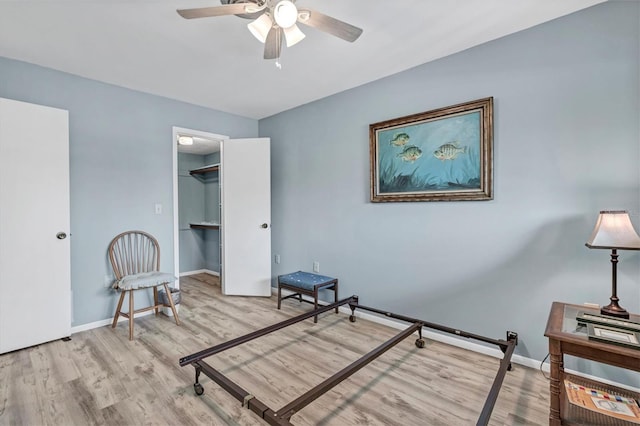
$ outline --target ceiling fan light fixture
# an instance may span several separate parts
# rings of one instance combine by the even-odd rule
[[[305,38],[305,34],[300,30],[298,26],[294,24],[294,25],[288,28],[284,28],[284,33],[287,47],[291,47],[301,41]]]
[[[266,12],[258,18],[252,22],[248,24],[248,29],[261,43],[265,43],[267,35],[269,32],[273,24],[270,16]]]
[[[292,27],[296,23],[298,16],[298,12],[296,7],[292,1],[286,0],[282,0],[276,4],[276,5],[273,9],[274,17],[275,21],[281,28],[286,29]]]
[[[178,144],[181,145],[193,145],[193,137],[189,136],[179,136],[178,139]]]
[[[263,58],[268,60],[279,59],[283,45],[283,37],[286,41],[286,46],[290,47],[298,43],[305,38],[305,34],[297,27],[298,22],[349,42],[355,42],[364,30],[348,23],[316,11],[304,8],[299,10],[296,5],[296,0],[220,0],[222,6],[204,7],[189,9],[177,9],[178,14],[186,19],[202,18],[232,15],[253,20],[248,26],[249,31],[264,45]]]

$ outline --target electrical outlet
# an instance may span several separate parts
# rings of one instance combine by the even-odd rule
[[[274,260],[275,264],[280,264],[281,259],[279,254],[277,254],[274,256]]]
[[[320,266],[319,261],[314,261],[313,264],[313,272],[319,273],[320,271]]]
[[[156,203],[155,206],[155,214],[159,215],[162,214],[162,204],[158,203]]]

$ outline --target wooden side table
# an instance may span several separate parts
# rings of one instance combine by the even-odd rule
[[[581,377],[570,375],[564,372],[564,354],[608,364],[640,372],[640,350],[622,346],[590,340],[587,335],[585,330],[578,329],[576,317],[579,311],[595,314],[599,314],[599,310],[579,305],[572,305],[559,302],[553,302],[546,329],[545,334],[549,342],[550,364],[550,405],[549,424],[553,426],[566,425],[626,425],[631,423],[618,420],[614,418],[580,408],[567,401],[564,385],[564,379],[568,378],[573,382],[585,386],[636,399],[640,399],[640,394]],[[640,322],[640,315],[631,315],[629,321]]]

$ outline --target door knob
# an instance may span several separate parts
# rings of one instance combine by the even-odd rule
[[[61,240],[65,239],[67,236],[67,234],[63,232],[58,232],[56,235],[57,238]]]
[[[268,228],[268,224],[266,223],[264,223],[260,226],[264,229],[267,229]]]

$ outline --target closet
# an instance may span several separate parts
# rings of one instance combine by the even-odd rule
[[[204,272],[220,275],[223,295],[271,296],[270,201],[270,142],[268,138],[253,139],[226,139],[215,141],[219,148],[198,153],[198,147],[177,148],[178,200],[179,270],[181,274]],[[177,135],[190,135],[189,130],[181,129]],[[193,141],[205,138],[200,131]]]
[[[208,154],[195,154],[178,152],[178,177],[180,252],[180,272],[205,272],[220,276],[221,268],[220,237],[220,189],[219,146],[218,151]]]
[[[194,177],[201,179],[206,184],[204,194],[204,200],[205,210],[204,215],[205,219],[201,221],[190,222],[189,224],[191,229],[219,230],[220,226],[219,220],[220,218],[219,184],[219,162],[190,170],[189,174]],[[212,219],[207,219],[209,217]]]

